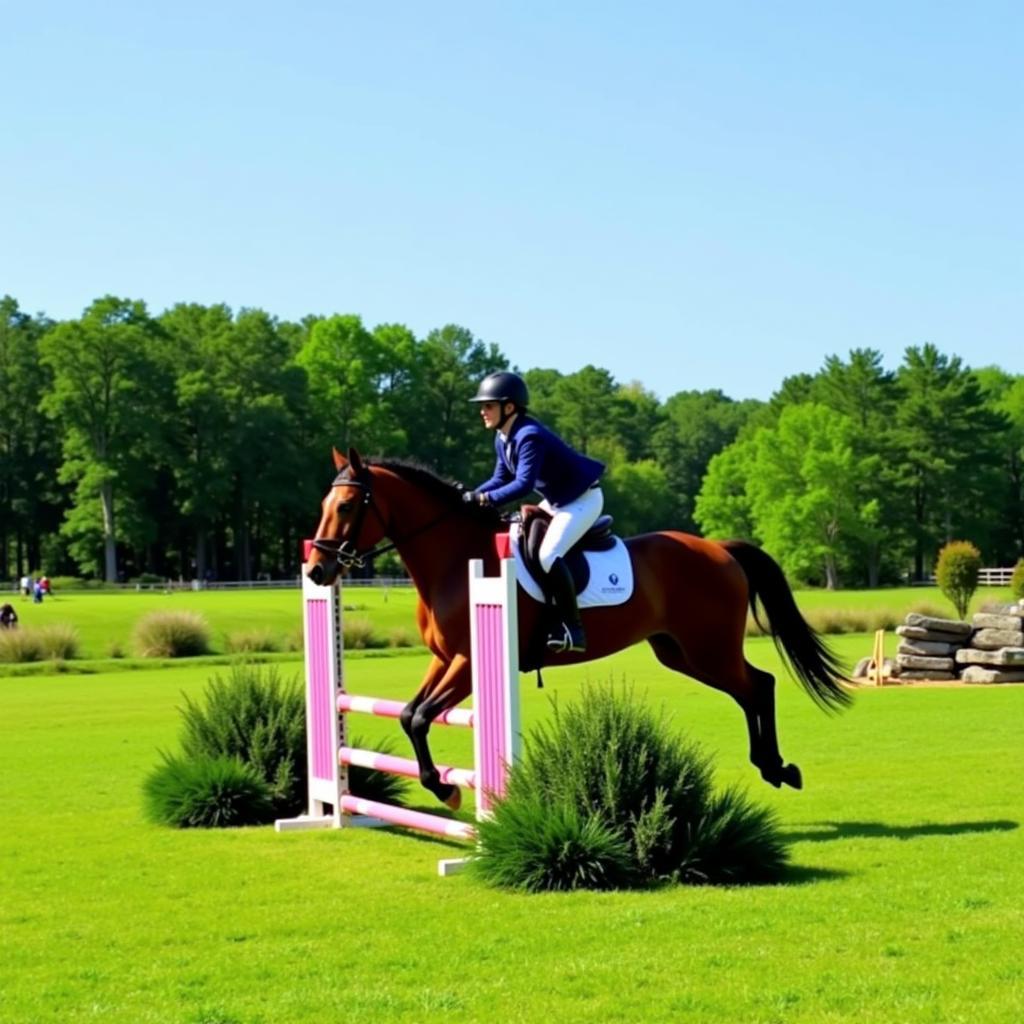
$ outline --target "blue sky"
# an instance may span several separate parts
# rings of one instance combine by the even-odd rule
[[[452,321],[497,344],[519,367],[550,366],[567,373],[593,362],[664,397],[680,390],[718,388],[735,398],[767,398],[788,374],[816,370],[827,355],[872,346],[895,369],[906,346],[929,342],[975,366],[994,364],[1021,374],[1024,313],[1024,6],[1019,3],[301,3],[40,3],[3,6],[0,25],[0,287],[28,310],[69,318],[104,292],[144,299],[155,312],[181,300],[262,307],[283,318],[354,311],[368,324],[403,321],[419,335]]]

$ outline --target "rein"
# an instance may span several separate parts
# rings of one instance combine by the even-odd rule
[[[371,483],[352,479],[347,476],[348,466],[337,475],[331,488],[345,486],[354,487],[364,492],[350,530],[352,541],[332,538],[314,538],[312,544],[313,548],[336,558],[344,569],[363,568],[368,560],[395,549],[402,544],[433,528],[453,513],[455,509],[447,509],[433,519],[387,544],[380,544],[360,553],[357,543],[368,507],[374,512],[383,529],[387,532],[387,525],[373,499]]]

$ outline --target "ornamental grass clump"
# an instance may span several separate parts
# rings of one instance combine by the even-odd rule
[[[181,827],[268,823],[278,817],[293,817],[306,809],[306,727],[304,691],[298,677],[284,681],[276,667],[243,663],[233,666],[228,674],[211,677],[200,701],[184,696],[180,755],[163,755],[163,763],[153,770],[145,783],[146,810],[152,821]],[[403,779],[360,767],[351,767],[350,788],[360,796],[391,803],[399,802],[406,788]],[[226,762],[244,769],[232,772]],[[383,753],[391,752],[386,745],[378,744]]]
[[[0,630],[0,662],[17,663],[37,662],[47,660],[61,661],[76,658],[79,652],[80,641],[76,630],[67,623],[33,627],[18,627]]]
[[[579,704],[554,709],[554,718],[530,734],[523,758],[511,768],[507,796],[497,805],[493,818],[480,823],[480,856],[474,863],[476,872],[493,884],[532,891],[583,888],[638,887],[664,882],[705,883],[740,883],[778,879],[784,869],[788,854],[772,810],[757,807],[735,788],[714,794],[710,757],[672,731],[666,719],[635,699],[631,688],[619,694],[609,686],[585,688]]]
[[[198,613],[185,611],[156,611],[143,616],[136,625],[133,636],[135,648],[141,657],[154,658],[177,658],[204,655],[210,652],[210,630],[206,619]]]
[[[936,581],[944,596],[948,598],[955,607],[958,618],[962,620],[966,619],[971,598],[977,589],[981,562],[981,553],[970,541],[951,541],[940,550],[936,567]]]
[[[144,782],[143,790],[146,815],[153,822],[182,828],[195,827],[211,828],[263,824],[273,819],[273,800],[270,788],[253,767],[231,757],[173,757],[165,754],[163,764],[151,773]]]

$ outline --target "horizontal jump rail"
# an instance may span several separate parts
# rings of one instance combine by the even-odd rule
[[[422,812],[415,811],[380,802],[364,799],[347,794],[340,796],[340,807],[345,813],[369,816],[395,825],[412,828],[452,838],[472,841],[476,836],[476,830],[472,825],[462,822]]]
[[[342,746],[339,750],[339,764],[360,766],[365,768],[418,779],[421,771],[415,760],[377,752],[365,749]],[[436,767],[442,783],[456,785],[463,788],[476,789],[476,772],[470,769],[438,765]]]
[[[341,713],[365,713],[380,717],[399,718],[405,706],[404,702],[340,693],[337,699],[337,710]],[[443,712],[434,720],[434,724],[457,726],[474,727],[475,718],[473,709],[454,708]]]

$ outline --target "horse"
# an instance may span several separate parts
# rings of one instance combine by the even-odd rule
[[[824,710],[837,710],[851,703],[838,659],[800,614],[781,567],[763,549],[742,540],[713,541],[670,529],[625,539],[634,570],[634,593],[623,605],[582,610],[582,619],[589,642],[586,651],[547,655],[544,663],[556,666],[597,659],[646,640],[663,666],[728,694],[742,708],[749,734],[749,759],[768,784],[802,789],[800,767],[782,759],[776,729],[774,677],[745,660],[743,648],[748,607],[779,649],[808,695]],[[418,592],[417,625],[432,658],[419,688],[399,717],[418,761],[421,784],[451,810],[460,807],[459,787],[442,783],[427,742],[430,724],[471,694],[470,641],[467,560],[481,558],[489,575],[499,571],[495,534],[507,529],[496,509],[462,501],[462,487],[417,464],[397,459],[363,459],[353,447],[346,456],[333,449],[337,474],[321,505],[322,514],[304,571],[315,584],[332,585],[342,571],[363,565],[388,539],[401,557]],[[519,590],[518,611],[521,650],[539,627],[544,607]]]

